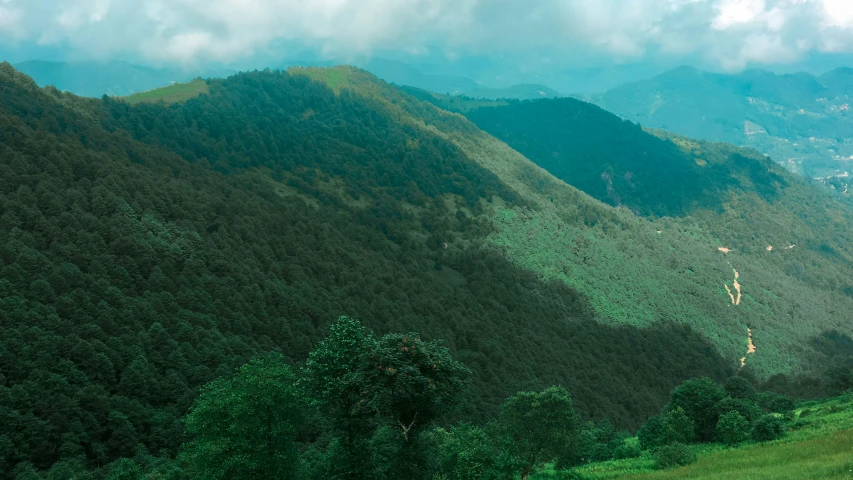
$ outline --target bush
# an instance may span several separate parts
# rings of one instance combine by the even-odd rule
[[[589,452],[589,462],[602,462],[607,461],[613,458],[613,452],[608,444],[600,443],[593,445]]]
[[[686,381],[674,389],[670,396],[669,411],[680,406],[688,418],[695,422],[695,435],[699,441],[709,441],[713,439],[714,431],[718,418],[716,407],[718,403],[726,397],[725,391],[711,378],[700,378]]]
[[[614,450],[614,459],[623,459],[636,458],[641,456],[641,452],[640,448],[636,445],[627,443],[623,443]]]
[[[769,404],[769,408],[771,412],[783,414],[790,414],[796,407],[796,402],[792,398],[785,396],[778,396],[772,400]]]
[[[769,414],[761,417],[755,424],[752,430],[752,439],[757,442],[770,441],[777,439],[783,436],[786,428],[784,419],[779,414]]]
[[[728,379],[725,384],[724,389],[727,394],[732,398],[747,399],[753,399],[756,395],[755,387],[745,378],[736,376]]]
[[[655,469],[665,469],[674,467],[687,465],[694,462],[697,458],[695,453],[687,446],[681,443],[676,442],[665,446],[659,447],[654,451],[655,465]]]
[[[680,407],[676,407],[669,411],[663,421],[663,428],[659,444],[664,445],[675,443],[692,443],[696,438],[694,421],[686,415],[685,411]]]
[[[796,407],[796,402],[791,398],[787,396],[778,394],[771,392],[763,392],[756,397],[762,409],[767,413],[786,413],[792,410]]]
[[[660,445],[660,440],[662,436],[664,427],[662,418],[659,416],[652,416],[640,428],[637,433],[637,435],[641,450],[648,450]]]
[[[739,398],[727,397],[718,403],[716,407],[720,416],[733,411],[737,412],[751,424],[755,422],[763,414],[761,406],[753,400]]]
[[[799,418],[803,418],[808,416],[812,413],[810,409],[805,409],[800,412]]]
[[[716,440],[727,445],[732,446],[742,442],[748,438],[750,433],[750,425],[748,420],[737,411],[729,411],[721,416],[717,424],[715,431],[715,436]]]

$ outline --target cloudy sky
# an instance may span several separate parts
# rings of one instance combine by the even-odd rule
[[[752,63],[793,63],[818,53],[853,53],[853,0],[0,0],[0,52],[59,52],[75,58],[137,58],[160,64],[230,63],[264,54],[285,58],[299,47],[308,47],[330,58],[366,57],[377,51],[397,51],[416,56],[430,46],[451,58],[466,55],[526,55],[531,52],[548,52],[549,61],[572,63],[572,58],[593,55],[620,63],[658,57],[690,57],[724,70],[738,70]]]

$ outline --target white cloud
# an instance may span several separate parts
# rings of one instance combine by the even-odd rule
[[[24,13],[23,11],[17,8],[8,0],[2,0],[0,3],[0,38],[2,38],[4,34],[15,39],[25,36],[26,31],[22,28],[21,23]]]
[[[724,68],[739,69],[751,62],[790,62],[812,51],[853,52],[853,0],[541,0],[534,2],[527,0],[0,0],[0,42],[5,36],[46,45],[64,44],[95,57],[136,53],[153,60],[182,63],[210,60],[231,61],[249,56],[279,40],[295,40],[335,56],[368,55],[377,48],[413,52],[422,51],[425,45],[443,45],[449,53],[517,52],[544,47],[568,57],[582,49],[623,57],[640,56],[649,51],[699,55]]]

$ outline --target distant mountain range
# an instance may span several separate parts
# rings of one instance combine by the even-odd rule
[[[155,69],[119,61],[103,62],[54,62],[35,60],[16,64],[15,68],[31,77],[41,86],[51,85],[61,90],[70,92],[80,96],[99,97],[105,94],[121,96],[140,91],[148,90],[191,79],[192,75],[164,69]]]
[[[812,177],[843,175],[853,161],[853,118],[850,114],[850,97],[853,93],[853,69],[839,68],[819,76],[803,73],[778,75],[764,70],[749,70],[735,75],[712,73],[689,67],[680,67],[647,80],[630,83],[613,88],[603,94],[583,97],[609,110],[644,126],[658,128],[698,138],[753,147],[786,165],[790,170]]]

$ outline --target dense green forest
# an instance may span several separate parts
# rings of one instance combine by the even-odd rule
[[[851,284],[849,276],[853,217],[849,208],[819,188],[777,166],[757,152],[728,145],[692,140],[663,131],[646,131],[592,105],[569,99],[522,102],[464,99],[407,89],[414,97],[467,116],[528,158],[481,134],[470,133],[465,141],[448,133],[449,137],[536,205],[535,209],[507,208],[494,213],[497,229],[486,240],[515,264],[561,281],[583,293],[603,318],[625,324],[648,325],[664,318],[689,325],[711,340],[726,358],[740,358],[762,379],[780,373],[797,375],[833,364],[832,356],[813,345],[834,330],[850,335]],[[678,178],[687,185],[702,185],[703,191],[685,189],[683,197],[663,195],[657,185],[672,183],[671,172],[688,172],[696,178]],[[622,207],[608,208],[572,191],[565,183],[581,187],[601,201]],[[758,350],[748,355],[746,332],[750,332]],[[638,149],[622,148],[623,137],[634,138]],[[655,160],[664,158],[671,168],[661,170]],[[734,280],[741,288],[740,302],[735,295]],[[614,156],[599,155],[598,151],[622,153]],[[543,168],[530,167],[531,160]]]
[[[628,434],[666,406],[673,388],[689,378],[707,377],[722,382],[738,370],[764,389],[792,395],[825,395],[851,387],[849,210],[749,151],[644,131],[595,107],[568,99],[480,104],[463,111],[485,126],[496,117],[495,139],[461,116],[434,107],[435,97],[412,96],[354,68],[254,72],[206,81],[206,88],[174,99],[174,87],[131,104],[119,98],[85,99],[43,88],[5,64],[0,67],[0,470],[6,478],[69,477],[66,471],[97,470],[96,478],[215,465],[218,433],[206,430],[207,418],[245,418],[245,405],[227,393],[278,379],[264,401],[286,400],[267,422],[295,443],[281,443],[281,469],[300,468],[317,478],[356,478],[322,466],[365,441],[377,459],[400,455],[400,436],[439,442],[422,446],[447,472],[454,471],[459,442],[475,442],[471,448],[518,474],[558,457],[567,465],[588,461],[596,444],[601,459],[614,454]],[[365,373],[345,385],[315,384],[319,358],[341,316],[358,319],[368,354],[332,353],[335,362],[352,362]],[[541,141],[565,160],[610,161],[613,173],[649,192],[622,193],[627,184],[614,182],[625,207],[615,208],[599,172],[587,164],[545,163],[533,132],[520,126],[539,114],[571,128],[543,129]],[[522,422],[505,412],[516,404],[557,401],[567,435],[536,439],[515,437]],[[418,355],[437,356],[453,366],[441,380],[418,364],[415,384],[388,382],[377,376],[411,368],[412,358],[395,356],[411,338],[424,342]],[[335,393],[368,395],[355,412],[332,400]],[[728,302],[733,268],[741,274],[743,305]],[[655,192],[659,169],[672,173],[673,198]],[[421,391],[431,395],[391,402],[382,392]],[[598,439],[582,449],[573,443],[581,431]],[[383,475],[402,475],[392,465],[375,460]],[[259,426],[233,421],[250,439]],[[532,450],[515,451],[500,442],[507,438]],[[435,381],[453,383],[452,390],[434,390]],[[759,349],[747,355],[748,333]],[[723,244],[737,249],[728,256],[716,250]],[[782,247],[766,253],[766,241]]]
[[[409,112],[420,112],[420,127],[377,98],[340,88],[334,89],[303,74],[256,72],[208,82],[210,92],[180,104],[131,104],[114,99],[89,100],[38,87],[28,78],[4,64],[0,70],[0,375],[0,459],[6,478],[25,478],[25,471],[46,470],[60,460],[79,461],[86,469],[107,465],[119,458],[174,458],[186,436],[181,420],[198,397],[200,387],[265,354],[278,352],[296,369],[339,316],[350,314],[378,333],[419,331],[426,342],[443,338],[451,354],[471,370],[470,380],[458,396],[459,408],[436,413],[436,420],[487,422],[513,393],[564,385],[582,419],[610,419],[618,428],[634,428],[663,405],[671,389],[685,378],[707,375],[722,380],[735,364],[689,326],[663,319],[643,328],[603,321],[584,294],[559,281],[545,278],[510,261],[486,239],[497,230],[491,213],[505,208],[532,209],[535,204],[435,128],[424,128],[424,123],[452,125],[462,137],[478,130],[465,121],[398,93]],[[391,88],[368,80],[376,88]]]

